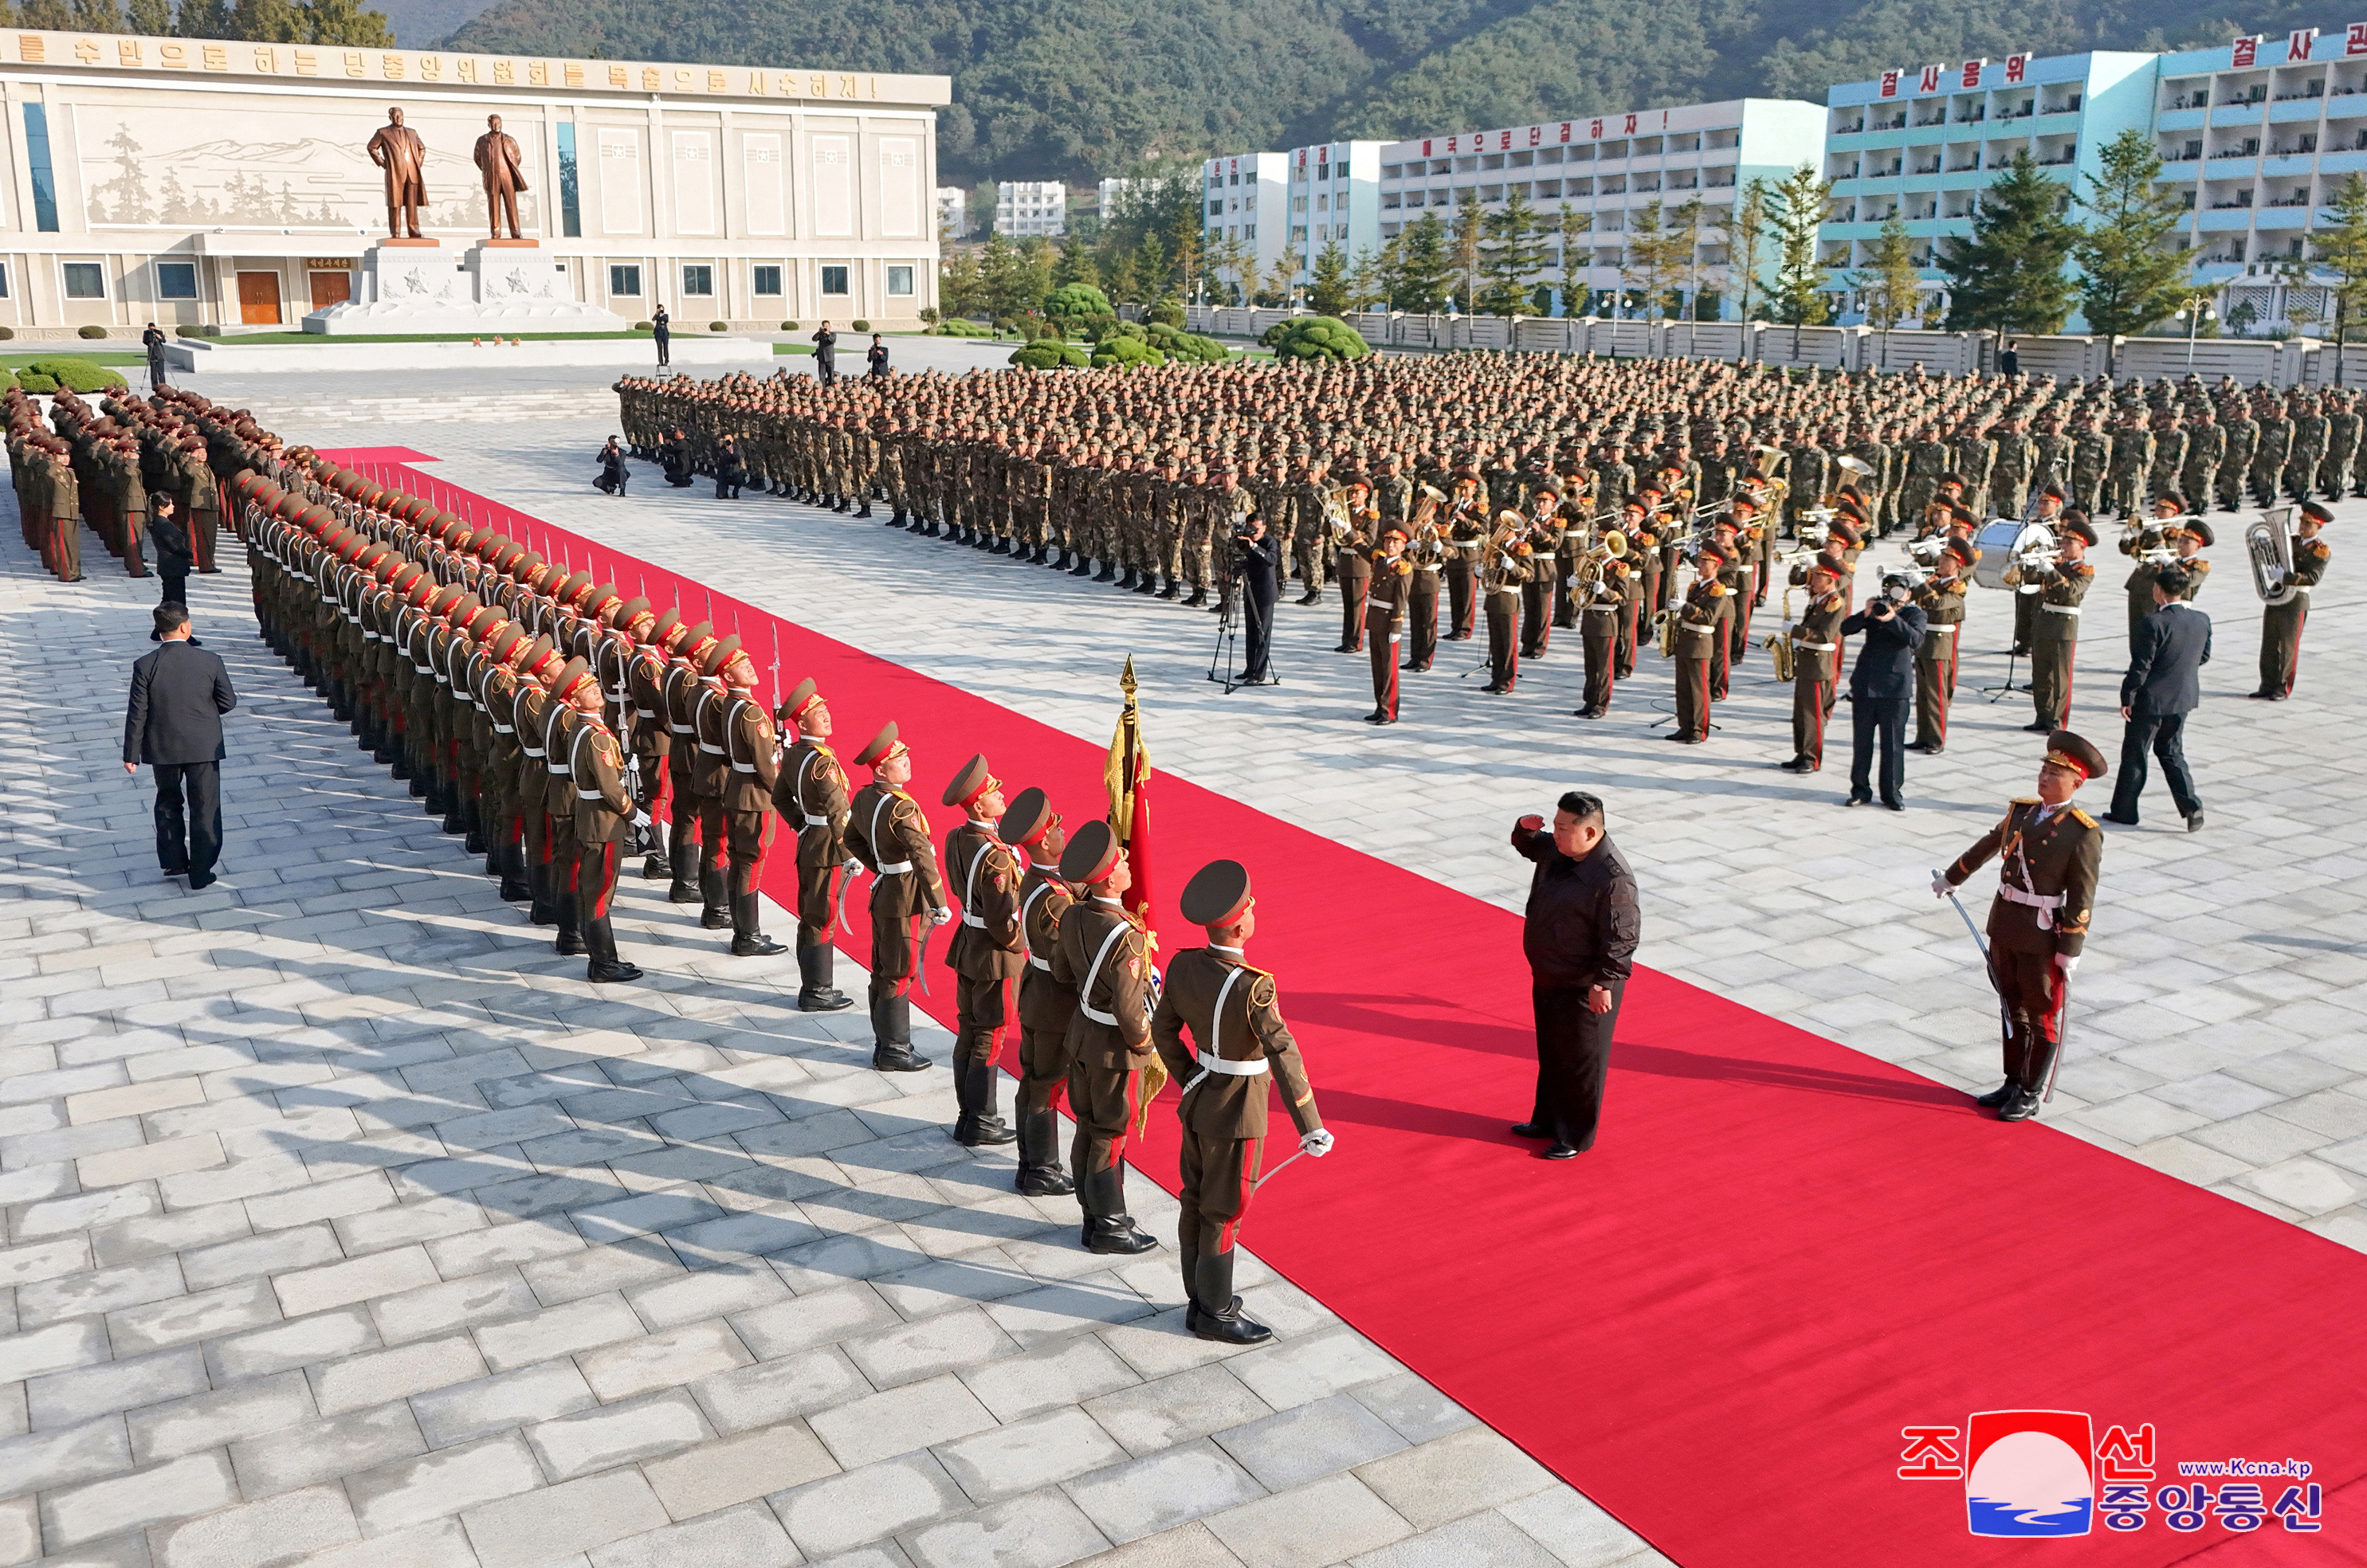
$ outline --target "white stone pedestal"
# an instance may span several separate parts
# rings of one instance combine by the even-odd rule
[[[606,310],[575,301],[570,278],[555,260],[535,246],[493,246],[480,242],[457,260],[443,247],[379,244],[366,254],[357,298],[306,315],[305,331],[331,335],[354,334],[624,331],[629,323]]]

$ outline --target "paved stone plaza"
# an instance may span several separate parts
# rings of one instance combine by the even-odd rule
[[[955,1145],[946,1077],[874,1074],[864,1014],[800,1015],[790,960],[733,961],[644,882],[628,883],[617,927],[648,982],[596,993],[322,707],[255,638],[242,562],[193,583],[201,637],[228,660],[243,704],[229,724],[224,878],[198,896],[156,873],[146,787],[119,769],[121,692],[155,589],[98,570],[65,588],[13,548],[0,587],[7,639],[8,866],[0,897],[0,1562],[102,1568],[593,1568],[1120,1564],[1658,1564],[1659,1554],[1300,1292],[1245,1258],[1245,1301],[1279,1336],[1244,1355],[1188,1337],[1171,1249],[1114,1267],[1077,1247],[1074,1201],[1018,1198],[1007,1153]],[[1138,1178],[1135,1212],[1164,1235],[1175,1205]],[[920,1047],[944,1058],[950,1038],[920,1020]]]
[[[244,701],[231,723],[224,881],[198,896],[155,873],[145,787],[120,772],[119,710],[153,587],[107,573],[61,587],[13,543],[5,553],[10,864],[0,890],[0,1561],[137,1567],[526,1568],[532,1564],[1269,1564],[1656,1563],[1658,1555],[1287,1283],[1246,1265],[1276,1344],[1239,1356],[1187,1337],[1170,1251],[1113,1269],[1075,1247],[1073,1201],[1017,1199],[1005,1156],[953,1145],[949,1087],[870,1072],[862,1014],[799,1015],[788,961],[735,961],[646,884],[629,882],[618,932],[648,983],[597,995],[255,638],[241,566],[195,582],[201,634],[229,662]],[[1910,759],[1908,813],[1840,812],[1846,770],[1787,775],[1789,697],[1754,655],[1705,748],[1664,745],[1668,668],[1648,651],[1605,721],[1578,721],[1574,642],[1489,698],[1467,643],[1407,683],[1403,724],[1373,731],[1364,659],[1335,655],[1337,604],[1282,610],[1282,687],[1225,694],[1205,680],[1216,617],[781,502],[669,490],[647,465],[624,501],[588,488],[612,414],[558,411],[524,422],[324,424],[320,445],[405,445],[439,455],[438,473],[1097,742],[1107,739],[1124,656],[1136,656],[1152,759],[1164,769],[1510,908],[1526,870],[1501,844],[1510,818],[1579,784],[1600,790],[1645,889],[1647,964],[1948,1084],[1993,1084],[1995,1012],[1961,923],[1925,884],[2034,773],[2028,698],[1964,699],[1946,756]],[[2210,827],[2188,837],[2155,784],[2144,829],[2113,830],[2051,1125],[2354,1247],[2367,1247],[2367,983],[2356,784],[2361,660],[2346,504],[2293,703],[2250,704],[2259,615],[2231,530],[2204,599],[2219,636],[2191,748]],[[2082,649],[2076,724],[2114,753],[2123,574],[2108,547]],[[2004,595],[1976,594],[1966,684],[2002,674]],[[300,408],[311,393],[288,381],[198,388],[232,401]],[[1392,961],[1374,987],[1451,997],[1453,980]],[[1508,1166],[1508,1179],[1585,1179],[1583,1163]],[[1163,1234],[1173,1206],[1137,1179],[1137,1213]],[[914,735],[923,783],[957,761]],[[1413,954],[1421,935],[1380,924],[1375,941]]]

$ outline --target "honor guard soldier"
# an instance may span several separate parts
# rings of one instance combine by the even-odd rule
[[[2035,796],[2013,799],[2003,818],[1933,881],[1935,896],[1946,897],[1992,856],[2000,860],[1999,884],[1987,920],[1989,976],[2004,1010],[2004,1083],[1976,1101],[2010,1122],[2034,1117],[2052,1082],[2060,1047],[2061,1011],[2068,979],[2078,962],[2090,921],[2101,863],[2102,834],[2098,823],[2070,802],[2079,784],[2108,771],[2096,747],[2068,730],[2056,730],[2049,739]]]
[[[1967,579],[1963,574],[1978,559],[1979,549],[1965,538],[1950,536],[1934,560],[1931,576],[1913,592],[1913,602],[1926,613],[1925,637],[1917,645],[1917,739],[1906,750],[1930,755],[1942,755],[1945,747],[1949,712],[1959,670],[1959,640],[1966,615]]]
[[[1388,725],[1398,720],[1399,692],[1399,653],[1410,604],[1413,567],[1405,555],[1407,536],[1403,529],[1393,525],[1382,534],[1379,550],[1368,564],[1369,586],[1365,607],[1365,634],[1368,640],[1376,707],[1366,722]]]
[[[629,747],[639,764],[635,784],[637,814],[651,818],[644,828],[646,857],[641,874],[649,880],[667,876],[671,867],[666,840],[657,824],[658,796],[670,779],[673,739],[664,708],[663,685],[671,655],[691,628],[677,610],[670,609],[658,617],[639,642],[626,664],[626,686],[634,715]]]
[[[834,987],[835,926],[844,880],[861,866],[846,852],[844,836],[850,812],[847,779],[827,740],[834,728],[831,710],[810,677],[795,687],[777,712],[779,722],[794,728],[798,738],[784,757],[774,788],[775,807],[793,827],[798,891],[797,948],[800,979],[798,1008],[805,1011],[833,1011],[852,1007],[852,1000]]]
[[[724,670],[741,653],[741,639],[736,633],[710,646],[699,668],[700,681],[691,704],[692,739],[696,749],[689,777],[699,822],[701,928],[710,930],[728,930],[732,923],[729,905],[729,827],[725,799],[730,773],[725,717],[732,702],[725,689]]]
[[[1799,622],[1786,631],[1791,642],[1795,693],[1793,720],[1795,757],[1781,765],[1784,771],[1809,774],[1820,771],[1827,719],[1837,698],[1839,669],[1839,628],[1847,613],[1847,602],[1839,590],[1839,575],[1831,564],[1821,559],[1807,568],[1809,603]]]
[[[569,760],[578,722],[571,695],[588,682],[596,694],[597,683],[587,660],[579,657],[569,660],[552,686],[549,703],[545,705],[539,740],[543,751],[541,805],[549,819],[549,850],[557,916],[554,951],[563,956],[582,956],[589,952],[582,938],[583,903],[576,886],[578,869],[574,829],[577,798]]]
[[[728,899],[733,936],[730,950],[732,956],[773,956],[787,949],[759,930],[761,869],[775,829],[774,796],[778,776],[778,736],[772,720],[753,693],[757,678],[752,659],[743,648],[724,664],[725,708],[722,720],[728,772],[723,774],[723,807],[729,860]]]
[[[672,881],[667,898],[675,905],[701,902],[707,849],[700,842],[697,796],[692,782],[697,755],[694,714],[701,691],[699,678],[707,655],[717,645],[711,623],[701,621],[675,644],[671,663],[661,683],[663,719],[669,732],[668,786],[670,803],[668,849]]]
[[[1068,1096],[1076,1125],[1070,1160],[1083,1216],[1082,1243],[1091,1253],[1129,1255],[1151,1249],[1156,1240],[1133,1224],[1125,1201],[1123,1158],[1135,1108],[1137,1074],[1157,1057],[1150,1032],[1152,976],[1147,934],[1120,901],[1132,884],[1127,854],[1105,819],[1082,824],[1060,855],[1059,877],[1081,896],[1063,918],[1052,956],[1052,976],[1078,998],[1067,1041],[1072,1057]]]
[[[2297,673],[2299,643],[2305,625],[2311,592],[2321,581],[2330,558],[2330,546],[2318,536],[2333,515],[2322,503],[2308,501],[2299,507],[2290,571],[2270,567],[2269,592],[2293,591],[2281,601],[2264,606],[2259,689],[2248,694],[2258,700],[2282,701],[2290,696]]]
[[[1335,1141],[1322,1124],[1300,1053],[1279,1010],[1274,976],[1245,963],[1245,945],[1256,930],[1250,875],[1241,863],[1220,859],[1197,871],[1184,890],[1180,906],[1185,919],[1205,928],[1209,944],[1177,955],[1152,1020],[1152,1039],[1172,1079],[1181,1085],[1179,1258],[1189,1303],[1185,1325],[1198,1337],[1245,1346],[1272,1338],[1271,1329],[1247,1317],[1233,1289],[1235,1244],[1258,1175],[1268,1122],[1269,1079],[1280,1089],[1304,1153],[1321,1158]]]
[[[2062,727],[2067,717],[2082,601],[2095,576],[2094,568],[2083,559],[2085,548],[2099,542],[2095,529],[2077,514],[2067,514],[2058,531],[2058,558],[2052,567],[2035,570],[2040,584],[2031,637],[2032,693],[2037,716],[2026,729],[2033,733],[2050,733]]]
[[[1021,1075],[1014,1108],[1018,1148],[1017,1191],[1031,1196],[1059,1196],[1075,1191],[1075,1183],[1064,1169],[1058,1144],[1058,1106],[1072,1070],[1068,1034],[1077,1008],[1074,990],[1056,978],[1052,962],[1063,919],[1074,900],[1059,874],[1059,863],[1067,841],[1060,819],[1042,790],[1030,787],[1011,801],[996,829],[1005,844],[1027,855],[1028,866],[1020,888],[1018,923],[1026,952],[1018,994]]]
[[[1002,1121],[997,1109],[1001,1052],[1009,1012],[1009,981],[1023,973],[1026,952],[1020,929],[1021,868],[996,831],[1006,807],[1001,784],[982,754],[970,759],[944,790],[942,803],[967,814],[946,840],[945,863],[949,882],[961,889],[960,925],[954,931],[945,961],[957,976],[957,1029],[953,1064],[958,1111],[954,1139],[968,1147],[1012,1143],[1017,1135]]]
[[[586,979],[595,983],[626,983],[641,978],[641,969],[618,958],[610,915],[622,858],[637,808],[626,781],[624,751],[604,716],[605,695],[601,682],[587,671],[564,695],[578,718],[571,745],[570,770],[574,793],[573,836],[577,850],[575,882],[580,932],[588,955]]]
[[[874,777],[851,798],[846,846],[873,877],[869,904],[872,931],[870,1012],[875,1032],[874,1067],[883,1071],[919,1071],[932,1064],[911,1048],[909,990],[923,955],[921,922],[941,925],[950,922],[927,818],[904,787],[912,778],[912,760],[892,720],[855,756],[855,764],[870,769]]]

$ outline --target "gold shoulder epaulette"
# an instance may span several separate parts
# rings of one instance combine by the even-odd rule
[[[2085,811],[2076,807],[2069,807],[2069,815],[2085,829],[2094,829],[2098,824]]]
[[[2042,804],[2040,797],[2029,796],[2027,797],[2013,797],[2010,804],[2015,806],[2036,806]]]

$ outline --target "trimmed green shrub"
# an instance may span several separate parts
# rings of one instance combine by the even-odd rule
[[[85,340],[104,340],[108,334],[108,329],[103,325],[94,324],[85,324],[78,329],[77,337]]]
[[[783,321],[779,330],[786,332],[796,332],[798,328],[798,323],[794,321]]]
[[[17,389],[19,385],[15,374],[0,369],[0,395],[5,395],[6,391]]]
[[[12,339],[17,335],[12,328],[5,326],[0,326],[0,340],[7,340]]]
[[[1151,307],[1148,312],[1148,321],[1152,323],[1164,324],[1179,328],[1184,326],[1185,320],[1184,310],[1180,300],[1171,298],[1162,299]]]
[[[17,383],[27,394],[51,394],[58,390],[57,381],[48,376],[37,373],[28,367],[16,375]]]
[[[78,393],[91,393],[127,388],[125,378],[115,371],[85,359],[68,356],[54,356],[33,360],[18,378],[28,390],[54,390],[61,386]],[[50,382],[48,386],[36,389],[30,383],[34,376]]]
[[[630,330],[637,333],[654,333],[653,321],[644,320],[634,321]]]
[[[723,333],[729,331],[729,321],[719,320],[711,321],[708,329],[714,333]]]
[[[850,322],[851,331],[859,333],[867,333],[873,330],[870,322],[866,320],[855,320]]]
[[[1347,360],[1369,355],[1373,351],[1358,333],[1336,318],[1320,316],[1302,316],[1277,322],[1261,335],[1260,342],[1274,350],[1276,359],[1318,360]]]
[[[921,320],[925,322],[934,323],[938,319],[938,311],[934,308],[923,307],[918,313]]]
[[[1082,318],[1112,316],[1113,312],[1108,299],[1100,288],[1087,284],[1072,283],[1052,290],[1044,299],[1042,309],[1048,318],[1065,321]]]
[[[1113,334],[1095,346],[1091,362],[1093,367],[1127,368],[1163,366],[1167,361],[1166,355],[1139,336]]]
[[[1067,367],[1085,367],[1090,361],[1081,348],[1049,338],[1037,341],[1015,351],[1010,357],[1010,363],[1015,367],[1042,370]]]
[[[1184,332],[1164,322],[1154,322],[1148,329],[1148,342],[1172,360],[1214,364],[1225,364],[1230,356],[1223,346],[1207,337]]]

